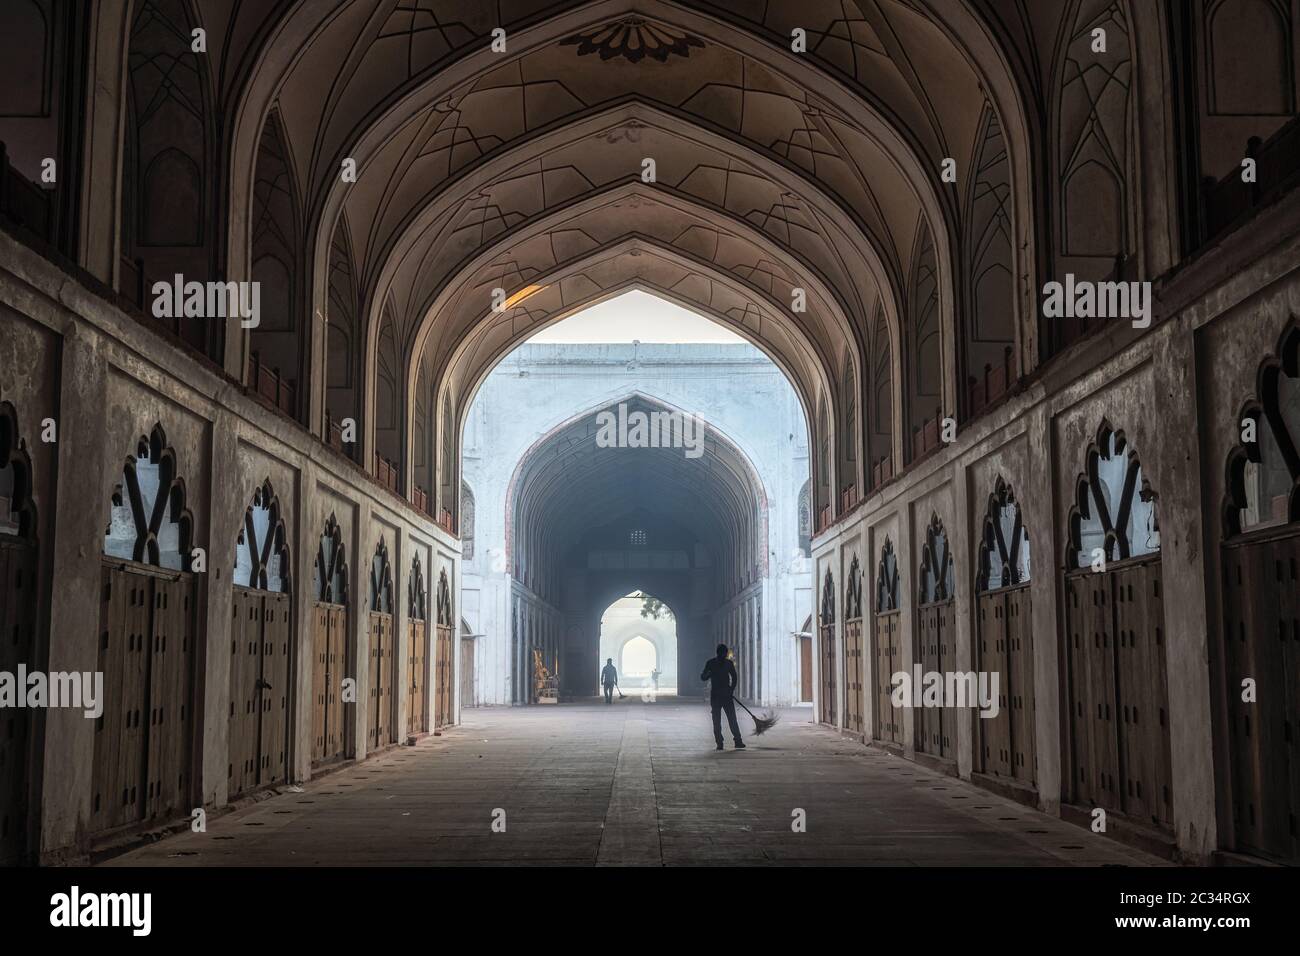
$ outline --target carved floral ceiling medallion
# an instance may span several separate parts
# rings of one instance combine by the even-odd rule
[[[597,53],[603,61],[620,56],[634,63],[648,57],[664,63],[673,55],[688,57],[691,47],[704,48],[704,41],[673,28],[634,17],[627,17],[616,22],[592,28],[563,40],[561,45],[578,45],[578,55]]]

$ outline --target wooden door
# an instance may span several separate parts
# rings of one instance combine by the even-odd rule
[[[341,605],[330,605],[328,612],[328,646],[327,660],[328,684],[326,688],[327,719],[325,745],[325,759],[337,759],[346,756],[349,746],[347,713],[349,708],[343,703],[342,692],[344,680],[354,677],[352,656],[349,652],[348,609]]]
[[[1229,764],[1219,783],[1229,790],[1235,848],[1287,863],[1300,863],[1300,828],[1293,824],[1300,804],[1300,753],[1297,749],[1300,706],[1300,534],[1294,524],[1285,531],[1230,544],[1223,549],[1224,659],[1222,664],[1226,693],[1226,737]],[[1246,695],[1247,680],[1253,682],[1254,695]]]
[[[0,637],[0,670],[14,675],[20,663],[35,667],[36,549],[28,541],[0,536]],[[28,707],[13,707],[0,710],[0,806],[0,866],[15,865],[23,861],[27,852],[27,833],[29,826],[29,807],[31,727]]]
[[[290,656],[291,636],[289,595],[268,592],[264,595],[260,693],[261,715],[258,740],[259,756],[258,786],[265,786],[284,783],[288,776],[288,750],[289,704],[292,697],[290,683]]]
[[[812,638],[798,637],[799,645],[800,671],[800,701],[813,701],[813,675]]]
[[[997,716],[981,717],[977,710],[972,740],[975,746],[973,768],[979,772],[1006,777],[1012,776],[1012,714],[1006,705],[1007,685],[1010,675],[1005,594],[1001,591],[981,593],[977,599],[977,630],[975,668],[980,674],[997,675],[999,695]]]
[[[864,734],[865,724],[863,713],[865,696],[863,683],[862,634],[862,618],[845,621],[845,728],[856,734]]]
[[[1006,607],[1005,613],[1009,683],[1002,692],[1002,700],[1010,707],[1011,717],[1010,725],[1012,760],[1012,774],[1015,779],[1036,787],[1037,771],[1035,734],[1034,651],[1032,636],[1031,595],[1029,587],[1025,585],[1005,591]]]
[[[833,726],[837,726],[837,701],[835,629],[832,624],[819,627],[820,710],[822,722]]]
[[[436,625],[435,672],[436,677],[435,696],[435,704],[436,712],[435,727],[440,728],[452,724],[453,714],[453,677],[454,665],[452,659],[452,636],[453,628],[449,625]]]
[[[893,684],[891,680],[901,664],[901,649],[898,643],[899,611],[892,611],[875,615],[875,632],[873,644],[874,682],[874,737],[884,742],[903,744],[903,725],[901,709],[894,707],[892,699]]]
[[[428,638],[427,623],[422,620],[410,619],[408,623],[408,672],[410,685],[409,689],[407,734],[415,734],[428,732],[428,674]]]
[[[163,820],[189,813],[192,805],[193,703],[193,680],[195,656],[194,610],[195,582],[191,575],[174,579],[154,578],[152,582],[152,614],[148,672],[149,699],[146,806],[145,816],[150,819]]]
[[[145,809],[144,763],[146,739],[148,644],[152,580],[148,576],[123,567],[104,565],[102,570],[101,623],[97,668],[104,676],[104,710],[96,723],[90,832],[103,832],[143,819]]]
[[[104,676],[104,709],[95,726],[90,832],[99,833],[148,820],[165,820],[189,812],[193,796],[195,626],[194,609],[196,586],[192,574],[159,574],[142,566],[104,562],[101,571],[100,635],[97,668]]]
[[[1116,682],[1121,780],[1121,804],[1126,814],[1145,824],[1168,827],[1172,825],[1171,782],[1167,676],[1163,626],[1161,562],[1143,562],[1113,572],[1116,649]]]
[[[392,635],[392,614],[373,611],[369,615],[369,691],[368,750],[374,751],[394,741],[394,719],[392,714],[393,694],[393,667],[395,663]]]
[[[474,662],[475,644],[474,640],[462,637],[460,641],[460,698],[462,708],[475,706],[474,701]]]

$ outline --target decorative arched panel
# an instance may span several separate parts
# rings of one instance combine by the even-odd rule
[[[396,693],[397,663],[394,624],[394,592],[389,555],[385,540],[381,535],[371,562],[369,579],[370,593],[370,606],[368,634],[369,686],[370,704],[368,711],[368,746],[372,751],[396,741],[397,723],[397,698]]]
[[[168,444],[162,425],[155,425],[149,437],[139,439],[135,455],[127,457],[121,483],[114,488],[108,525],[105,530],[103,552],[107,556],[174,570],[190,570],[193,518],[186,504],[185,483],[179,476],[175,453]]]
[[[299,418],[306,342],[302,329],[300,276],[304,260],[299,196],[278,110],[266,116],[257,153],[251,240],[252,279],[260,288],[259,323],[250,330],[249,386],[291,417]]]
[[[1020,506],[1012,489],[999,477],[987,504],[981,540],[977,590],[983,592],[1026,584],[1030,579],[1030,557],[1028,536],[1023,524]]]
[[[127,58],[125,127],[123,137],[120,292],[151,316],[152,285],[160,280],[170,284],[177,273],[187,282],[215,279],[212,213],[214,207],[214,153],[216,137],[208,56],[192,52],[192,30],[199,26],[186,0],[140,0],[134,7]],[[153,319],[208,356],[218,358],[224,323],[208,315]]]
[[[918,223],[908,283],[908,349],[904,352],[908,362],[906,373],[908,385],[904,421],[906,425],[907,453],[910,458],[919,457],[924,447],[918,440],[927,422],[941,416],[943,397],[943,358],[937,257],[928,222],[923,216]]]
[[[342,538],[342,533],[335,516],[331,512],[321,535],[314,567],[314,592],[318,602],[340,605],[348,605],[348,572],[345,547]]]
[[[870,408],[870,487],[874,489],[892,477],[896,470],[893,449],[894,417],[893,386],[893,352],[883,304],[878,304],[871,334],[871,352],[872,378],[869,396]]]
[[[291,569],[289,548],[281,506],[268,478],[255,492],[252,500],[245,513],[243,525],[237,537],[236,558],[233,581],[236,586],[259,590],[288,594],[291,588]]]
[[[361,350],[364,343],[352,246],[345,216],[340,216],[331,242],[329,264],[327,325],[325,367],[325,410],[328,424],[325,433],[328,440],[332,430],[329,426],[349,418],[356,422],[362,421],[361,402],[363,379],[361,368]],[[356,441],[339,449],[356,460],[361,443]]]
[[[966,219],[966,264],[970,302],[964,344],[968,414],[974,414],[1007,392],[1017,374],[1012,355],[1016,339],[1017,302],[1015,292],[1010,164],[1000,125],[992,106],[986,103],[975,162],[975,174],[970,183]]]
[[[1076,500],[1069,513],[1069,539],[1066,556],[1067,569],[1089,567],[1101,555],[1108,561],[1129,559],[1159,552],[1160,547],[1157,496],[1143,473],[1137,456],[1122,431],[1115,430],[1104,420],[1085,454],[1085,470],[1076,481]]]

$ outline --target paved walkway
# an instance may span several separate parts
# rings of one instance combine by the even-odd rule
[[[809,722],[810,709],[788,710],[770,734],[749,740],[745,752],[714,752],[707,709],[699,702],[669,699],[648,705],[631,696],[611,707],[600,703],[468,711],[463,725],[411,748],[403,747],[210,822],[205,834],[184,833],[113,859],[107,865],[162,865],[543,864],[678,865],[701,864],[1000,865],[1151,865],[1162,861],[878,750],[859,746]],[[796,810],[803,810],[806,832],[792,830]]]

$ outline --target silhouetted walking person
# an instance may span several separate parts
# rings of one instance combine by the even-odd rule
[[[613,688],[617,685],[617,671],[612,662],[612,658],[608,658],[606,664],[602,670],[601,677],[601,681],[604,690],[605,702],[612,705]]]
[[[724,750],[724,745],[721,727],[721,715],[725,710],[735,749],[745,749],[737,721],[733,696],[733,692],[738,680],[736,667],[728,657],[728,646],[720,643],[716,648],[717,656],[707,662],[701,675],[701,680],[711,681],[710,700],[713,728],[717,750]]]

